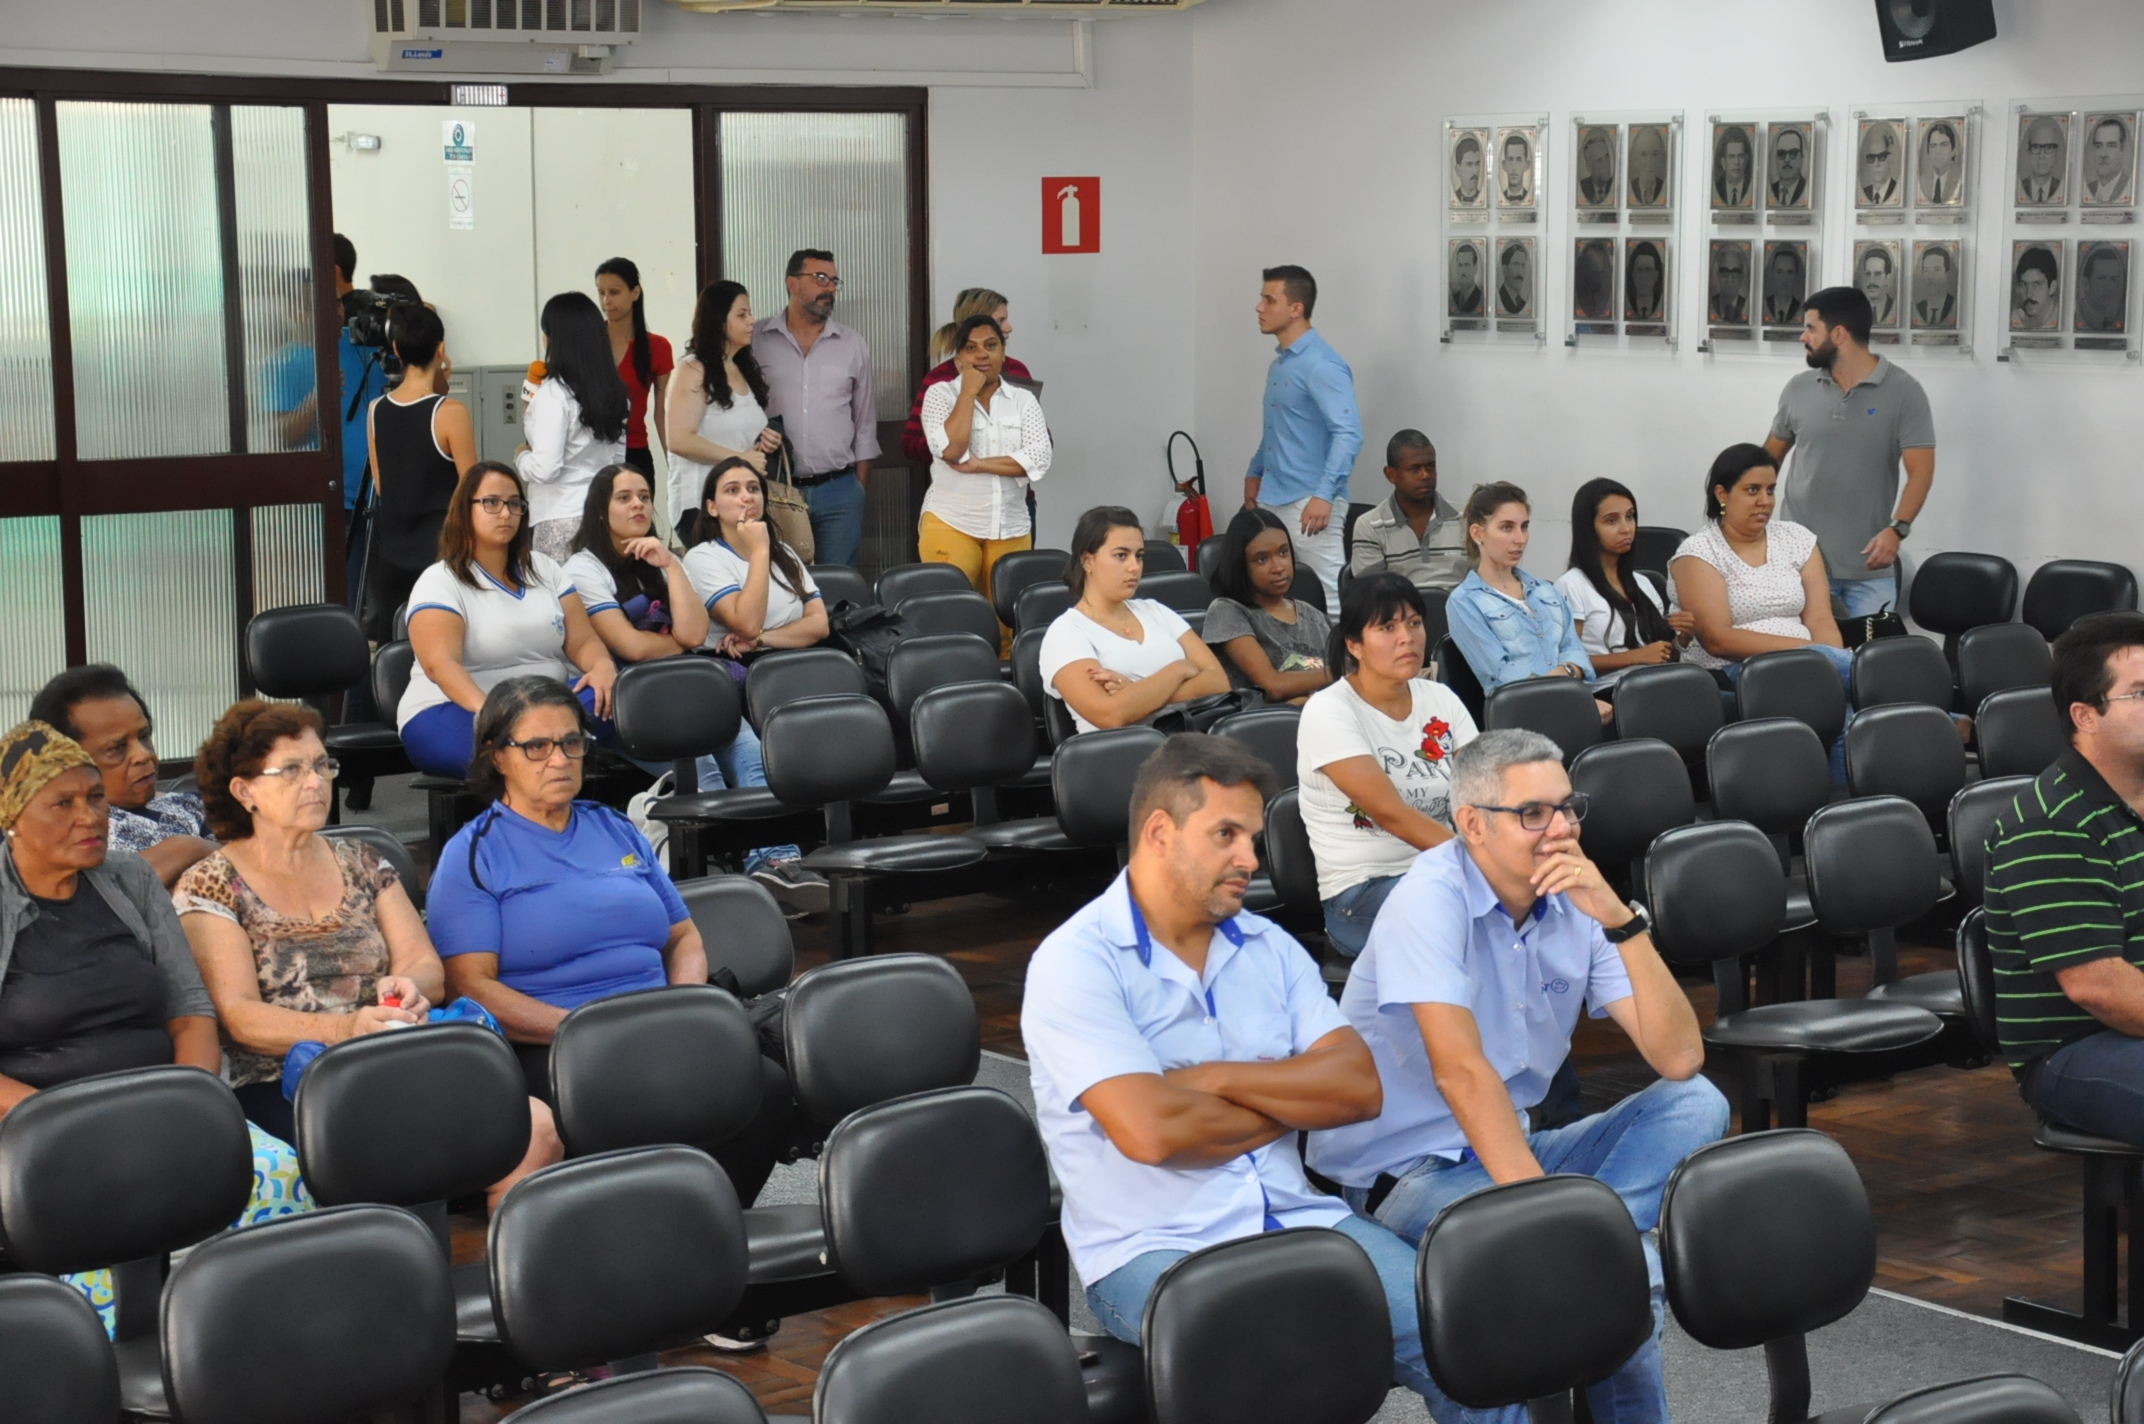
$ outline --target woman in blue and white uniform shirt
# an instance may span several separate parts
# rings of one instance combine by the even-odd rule
[[[795,553],[766,521],[763,475],[744,458],[733,457],[717,463],[704,480],[694,545],[684,556],[684,570],[712,619],[707,645],[737,657],[757,650],[813,646],[829,633],[828,614],[816,584]]]

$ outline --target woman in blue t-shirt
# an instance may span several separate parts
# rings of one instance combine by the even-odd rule
[[[443,846],[428,893],[428,929],[444,963],[449,997],[468,996],[491,1012],[517,1051],[531,1094],[551,1103],[550,1047],[560,1022],[578,1005],[622,993],[709,980],[705,949],[689,912],[643,836],[624,815],[596,802],[579,800],[584,759],[595,738],[586,711],[564,682],[524,675],[494,686],[476,719],[471,788],[494,802]],[[763,1058],[761,1110],[752,1124],[714,1152],[745,1204],[753,1202],[787,1137],[791,1098],[784,1069]]]

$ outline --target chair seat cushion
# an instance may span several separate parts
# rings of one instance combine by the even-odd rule
[[[1890,984],[1872,987],[1866,996],[1869,1001],[1914,1005],[1944,1018],[1963,1019],[1966,1012],[1961,985],[1955,973],[1937,971],[1905,977]]]
[[[1033,852],[1073,850],[1077,848],[1068,840],[1054,817],[1035,817],[975,826],[963,834],[992,850]]]
[[[499,1336],[490,1293],[488,1261],[481,1258],[475,1261],[458,1264],[450,1268],[456,1311],[456,1340],[461,1343],[498,1343]]]
[[[163,1420],[173,1418],[162,1378],[159,1335],[153,1331],[145,1335],[115,1343],[120,1389],[121,1408],[127,1417]]]
[[[2042,1121],[2034,1133],[2034,1144],[2045,1150],[2070,1154],[2144,1158],[2144,1147],[2083,1132],[2053,1123]]]
[[[1942,1031],[1942,1022],[1928,1010],[1904,1004],[1824,999],[1761,1006],[1720,1018],[1704,1031],[1705,1042],[1728,1048],[1818,1052],[1867,1053],[1907,1048],[1935,1037]]]
[[[459,778],[444,777],[427,774],[418,774],[409,782],[410,789],[422,792],[466,793],[469,789],[466,781]]]
[[[1081,1357],[1081,1370],[1087,1398],[1089,1424],[1146,1424],[1145,1382],[1142,1350],[1109,1336],[1074,1335],[1071,1341]]]
[[[1009,785],[1025,789],[1038,788],[1049,788],[1052,784],[1052,772],[1054,753],[1046,750],[1036,760],[1028,771]]]
[[[748,1249],[748,1280],[752,1284],[799,1280],[829,1274],[826,1237],[821,1208],[816,1202],[751,1208],[743,1211]]]
[[[394,727],[381,723],[355,723],[329,727],[323,743],[330,752],[340,755],[353,753],[402,752],[402,742]]]
[[[803,858],[804,868],[823,873],[878,874],[913,874],[956,869],[983,860],[987,854],[985,846],[968,836],[920,833],[865,839],[820,847]]]
[[[1783,933],[1808,927],[1816,923],[1817,919],[1804,876],[1797,875],[1790,878],[1788,885],[1785,916],[1781,928]]]
[[[712,822],[773,819],[806,813],[780,801],[765,786],[689,792],[664,798],[650,806],[649,818],[667,823]]]
[[[858,798],[861,803],[879,805],[900,805],[948,800],[952,794],[931,786],[914,768],[896,772],[890,782],[878,792]]]

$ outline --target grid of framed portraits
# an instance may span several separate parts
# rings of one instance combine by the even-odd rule
[[[1642,112],[1575,116],[1571,120],[1572,161],[1567,198],[1572,227],[1563,247],[1569,275],[1567,345],[1594,345],[1609,341],[1640,345],[1674,344],[1673,271],[1683,117],[1680,113]]]
[[[1973,175],[1979,166],[1983,108],[1975,103],[1951,102],[1911,107],[1893,106],[1857,108],[1853,120],[1854,155],[1847,178],[1853,225],[1844,280],[1867,295],[1873,312],[1871,344],[1876,347],[1910,345],[1921,350],[1970,355],[1971,230],[1976,204]]]
[[[1444,339],[1491,343],[1498,340],[1536,342],[1543,339],[1539,283],[1541,235],[1545,229],[1548,117],[1507,115],[1445,120],[1442,179],[1446,191]]]
[[[1744,110],[1707,116],[1703,203],[1694,205],[1704,219],[1702,248],[1705,337],[1703,351],[1799,352],[1802,300],[1820,285],[1819,252],[1824,204],[1822,159],[1832,120],[1827,111],[1792,110],[1768,112]]]
[[[1582,120],[1574,119],[1572,211],[1579,225],[1614,224],[1623,218],[1636,225],[1670,225],[1674,224],[1679,120],[1654,120],[1626,123]]]
[[[1828,128],[1828,115],[1807,113],[1775,117],[1711,115],[1707,153],[1705,207],[1714,223],[1725,226],[1759,224],[1801,226],[1818,222],[1822,209],[1819,147]]]
[[[1861,109],[1855,113],[1852,201],[1857,223],[1871,225],[1908,222],[1957,223],[1969,221],[1978,105],[1943,105],[1932,111],[1913,116]]]
[[[2144,352],[2135,341],[2132,269],[2137,208],[2139,123],[2144,120],[2144,95],[2022,101],[2009,110],[2005,210],[2003,358],[2016,351],[2082,353],[2081,360],[2138,359]]]

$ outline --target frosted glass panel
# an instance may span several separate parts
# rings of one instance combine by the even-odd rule
[[[906,118],[903,114],[727,113],[721,115],[721,179],[725,275],[748,286],[757,314],[778,313],[787,302],[783,276],[789,253],[805,246],[833,251],[844,283],[834,313],[835,319],[863,333],[873,355],[879,419],[904,420],[912,394],[907,358],[909,326]]]
[[[314,408],[316,373],[313,333],[315,322],[309,227],[309,190],[303,110],[295,107],[235,106],[230,110],[234,199],[238,246],[248,422],[247,449],[256,453],[319,448]]]
[[[0,461],[51,460],[55,455],[48,292],[34,102],[26,98],[0,98]]]
[[[220,251],[211,109],[205,105],[62,102],[57,105],[79,455],[84,459],[228,453],[230,440]]]
[[[0,729],[23,721],[35,692],[66,664],[59,516],[0,519]]]
[[[214,722],[236,698],[238,676],[235,590],[233,586],[234,520],[230,510],[191,511],[89,516],[81,521],[88,659],[122,666],[151,705],[161,756],[189,759]]]
[[[253,606],[256,613],[287,606],[325,602],[324,543],[321,505],[314,504],[255,507],[251,512],[253,568]]]

